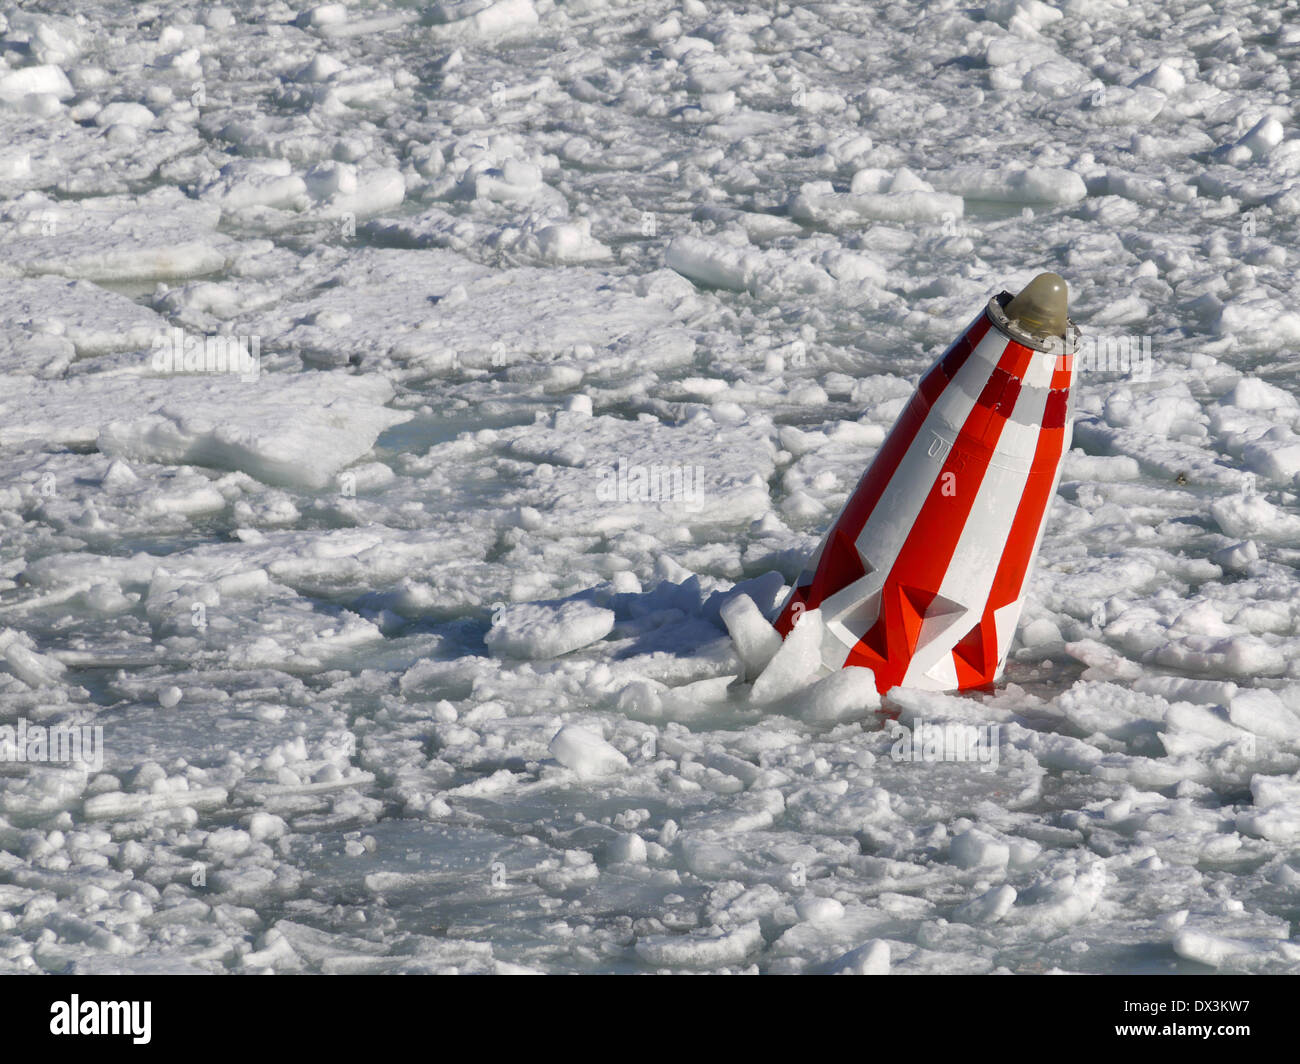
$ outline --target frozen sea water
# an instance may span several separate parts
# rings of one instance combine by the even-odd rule
[[[0,6],[0,972],[229,971],[1279,972],[1300,970],[1300,499],[1299,151],[1293,81],[1300,73],[1300,29],[1275,4],[1003,0],[980,6],[516,0],[427,3],[43,3]],[[922,371],[991,294],[1050,268],[1064,275],[1097,361],[1080,369],[1074,439],[1004,683],[964,697],[895,691],[879,706],[860,676],[820,677],[796,647],[771,666],[760,626],[862,472]],[[997,757],[940,763],[925,758],[923,724],[978,728]],[[80,760],[38,761],[37,728],[89,728]],[[899,760],[901,725],[919,738],[911,760]]]

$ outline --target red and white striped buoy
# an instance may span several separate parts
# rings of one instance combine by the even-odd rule
[[[1068,318],[1067,286],[1059,276],[1044,272],[1013,298],[1007,291],[995,296],[926,374],[781,609],[775,626],[784,638],[806,610],[820,609],[823,621],[822,660],[827,667],[862,666],[872,668],[881,693],[897,685],[930,690],[970,689],[992,683],[1000,674],[1021,612],[1026,584],[1071,437],[1069,400],[1078,330]]]

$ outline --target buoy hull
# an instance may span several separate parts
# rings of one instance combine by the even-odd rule
[[[946,691],[983,687],[999,679],[1023,605],[1026,586],[1071,437],[1069,402],[1076,331],[1069,338],[1038,345],[1013,336],[1000,310],[1011,297],[1005,292],[980,313],[927,372],[780,611],[775,626],[784,638],[805,610],[821,609],[824,626],[822,661],[832,669],[853,665],[872,668],[881,693],[897,686]]]

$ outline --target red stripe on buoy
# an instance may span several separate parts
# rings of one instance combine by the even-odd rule
[[[954,648],[953,657],[961,689],[992,683],[998,666],[997,637],[994,614],[999,609],[1016,601],[1020,596],[1046,515],[1064,445],[1064,412],[1072,376],[1070,364],[1058,360],[1031,466],[998,566],[978,629],[983,630],[977,635],[975,628]],[[979,640],[980,652],[975,652],[973,639]],[[1053,399],[1062,396],[1053,409]],[[1058,422],[1057,408],[1062,412]],[[990,639],[993,650],[989,654]]]
[[[851,649],[845,665],[864,665],[873,669],[881,693],[902,682],[914,652],[925,612],[939,591],[977,497],[995,447],[1011,411],[1011,402],[1019,394],[1021,378],[1034,352],[1009,339],[955,440],[886,579],[881,596],[880,613],[871,630]]]
[[[933,403],[959,372],[992,326],[987,311],[981,311],[964,332],[930,368],[842,509],[815,560],[813,580],[795,589],[774,625],[784,638],[791,630],[795,613],[818,607],[824,599],[866,573],[855,543],[901,461],[914,441]]]

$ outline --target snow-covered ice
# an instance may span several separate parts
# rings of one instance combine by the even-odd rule
[[[0,971],[25,972],[1296,972],[1300,827],[1300,138],[1294,104],[1300,33],[1277,4],[1083,0],[814,5],[604,0],[184,4],[45,0],[0,7]],[[869,670],[822,671],[815,610],[781,643],[767,622],[933,359],[992,294],[1045,270],[1065,276],[1083,335],[1074,435],[1003,684],[979,694],[877,693]]]

